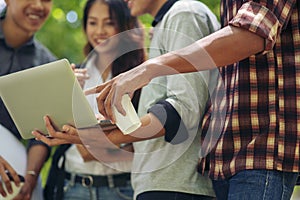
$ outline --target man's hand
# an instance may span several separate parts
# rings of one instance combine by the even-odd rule
[[[16,186],[20,186],[21,181],[17,173],[9,163],[1,156],[0,157],[0,174],[1,178],[0,185],[0,194],[4,197],[8,196],[3,187],[2,182],[4,183],[7,189],[8,193],[10,193],[10,195],[13,191],[12,192],[11,179],[12,179],[16,185]]]
[[[114,123],[115,123],[115,117],[112,110],[112,106],[115,106],[118,111],[123,115],[127,115],[125,111],[121,104],[122,95],[129,94],[130,97],[132,97],[135,91],[140,88],[144,86],[150,82],[152,75],[151,73],[145,73],[148,65],[152,63],[148,61],[133,69],[121,74],[107,82],[103,84],[87,90],[85,92],[86,95],[99,93],[99,96],[97,98],[99,112]]]

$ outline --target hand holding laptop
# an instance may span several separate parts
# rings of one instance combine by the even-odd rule
[[[62,131],[57,130],[53,125],[49,116],[45,116],[44,118],[45,124],[46,130],[47,128],[48,134],[46,135],[38,131],[39,130],[32,131],[33,136],[37,139],[35,140],[40,140],[50,146],[55,146],[65,144],[82,144],[82,141],[81,141],[76,128],[70,125],[63,125],[62,130]]]
[[[116,148],[116,146],[114,145],[107,139],[106,134],[115,129],[117,129],[115,125],[110,123],[106,120],[101,120],[99,124],[92,127],[85,128],[81,129],[77,129],[70,125],[63,125],[62,131],[56,130],[52,123],[51,118],[45,115],[44,120],[48,133],[47,137],[42,133],[38,131],[33,131],[32,133],[34,137],[38,140],[42,141],[50,146],[54,146],[64,144],[82,144],[86,145],[92,142],[94,143],[95,141],[104,148]]]
[[[56,131],[51,123],[51,119],[49,117],[45,117],[44,119],[50,138],[44,135],[37,131],[33,131],[32,133],[36,138],[38,140],[42,141],[50,146],[55,146],[57,145],[70,143],[75,144],[83,144],[87,151],[92,154],[95,159],[108,163],[112,162],[132,160],[133,153],[128,149],[122,147],[125,147],[117,142],[117,145],[111,142],[111,135],[116,141],[116,138],[127,138],[132,136],[128,135],[124,135],[114,124],[113,126],[105,120],[100,123],[99,125],[93,127],[77,129],[72,126],[68,125],[63,125],[62,132]],[[101,128],[100,124],[104,127],[107,126],[106,128]],[[103,131],[103,129],[110,129],[107,131]],[[111,156],[113,152],[113,156]]]

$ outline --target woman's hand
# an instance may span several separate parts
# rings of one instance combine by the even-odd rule
[[[54,146],[64,144],[83,144],[86,146],[93,148],[97,146],[99,146],[102,148],[119,148],[109,140],[107,136],[112,130],[111,129],[106,132],[98,125],[97,125],[93,127],[81,129],[77,129],[74,127],[69,125],[65,125],[62,127],[62,131],[56,131],[51,121],[50,117],[46,116],[44,118],[46,129],[47,127],[48,135],[50,136],[46,136],[38,131],[34,131],[31,133],[35,136],[36,140],[39,140],[45,143],[50,146]]]
[[[51,119],[47,116],[45,116],[44,119],[45,123],[49,136],[45,136],[45,135],[37,131],[33,131],[32,134],[35,136],[36,140],[39,140],[45,143],[50,146],[54,146],[64,144],[82,144],[82,142],[78,134],[78,132],[76,128],[72,126],[68,125],[64,125],[62,128],[63,131],[56,131],[54,127],[51,122]]]
[[[79,69],[74,67],[76,67],[75,64],[72,63],[71,66],[74,73],[81,87],[83,88],[86,80],[90,78],[87,72],[87,69]]]

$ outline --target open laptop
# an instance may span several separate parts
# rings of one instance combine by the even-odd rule
[[[73,72],[67,59],[64,59],[46,64],[0,77],[0,95],[22,137],[26,139],[35,137],[30,133],[34,130],[38,130],[46,135],[48,134],[42,117],[46,115],[50,116],[57,130],[61,129],[62,125],[66,124],[70,124],[79,128],[83,128],[97,125],[98,122],[95,115],[86,98]]]

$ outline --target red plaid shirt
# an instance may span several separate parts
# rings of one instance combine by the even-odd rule
[[[300,143],[300,21],[300,0],[257,0],[253,1],[241,0],[222,0],[221,8],[222,26],[230,25],[243,28],[255,33],[265,38],[265,51],[261,54],[252,56],[233,65],[220,68],[223,82],[219,86],[224,85],[226,95],[222,102],[217,104],[219,110],[225,108],[224,117],[224,126],[216,128],[220,125],[218,117],[211,117],[212,113],[208,111],[203,122],[204,134],[208,132],[209,125],[215,127],[211,130],[218,130],[213,137],[218,141],[216,145],[212,144],[212,149],[210,153],[210,176],[214,179],[230,177],[242,170],[249,169],[263,169],[296,172],[300,171],[299,153]],[[203,171],[205,159],[201,159],[199,170]],[[218,87],[217,94],[221,97],[222,87]],[[208,144],[204,144],[201,148],[206,148]],[[220,131],[220,138],[216,133]]]

